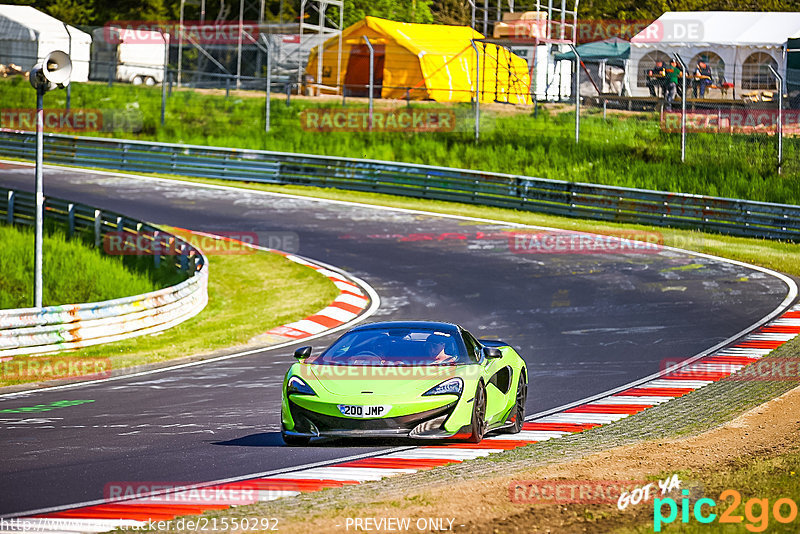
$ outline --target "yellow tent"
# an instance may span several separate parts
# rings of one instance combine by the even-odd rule
[[[342,36],[341,70],[337,80],[337,73],[339,38],[335,36],[324,43],[322,86],[345,86],[348,95],[368,97],[369,69],[369,50],[362,36],[367,36],[373,44],[375,97],[391,98],[432,99],[439,102],[465,102],[474,98],[476,86],[476,55],[470,40],[484,38],[481,34],[468,27],[401,23],[368,16],[344,30]],[[506,49],[493,44],[476,43],[479,49],[478,60],[481,66],[480,87],[482,102],[506,102],[518,104],[530,104],[530,78],[527,62]],[[312,83],[316,83],[318,49],[313,49],[310,55],[306,72]]]

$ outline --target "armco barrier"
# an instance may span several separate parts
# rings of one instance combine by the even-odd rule
[[[68,235],[83,235],[100,247],[107,232],[114,232],[115,237],[129,236],[138,240],[159,240],[170,245],[165,255],[153,255],[155,263],[170,262],[174,268],[188,271],[190,277],[179,284],[150,293],[101,302],[21,309],[0,310],[0,357],[42,353],[82,347],[119,340],[160,331],[185,321],[201,311],[207,303],[208,262],[200,251],[180,238],[147,224],[111,212],[52,198],[45,198],[44,212],[46,221],[53,221],[66,227]],[[34,194],[0,188],[0,221],[12,224],[32,224],[34,219]]]
[[[514,175],[381,161],[287,153],[120,140],[48,134],[45,138],[44,157],[46,162],[126,171],[169,174],[283,184],[295,184],[404,195],[414,197],[456,201],[607,221],[681,227],[753,237],[793,240],[800,240],[800,206],[769,203],[569,182]],[[30,132],[5,131],[0,131],[0,155],[33,160],[35,149],[35,135]]]

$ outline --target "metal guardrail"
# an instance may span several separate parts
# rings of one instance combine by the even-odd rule
[[[19,309],[0,310],[0,357],[50,352],[89,346],[157,332],[174,326],[194,316],[204,308],[207,302],[208,263],[202,252],[180,238],[148,224],[125,217],[119,214],[57,199],[45,198],[44,212],[46,221],[52,221],[66,227],[68,236],[82,236],[99,247],[108,243],[107,239],[112,236],[119,242],[128,241],[135,244],[142,250],[154,249],[165,254],[153,254],[153,260],[157,266],[167,261],[175,269],[187,271],[191,276],[179,284],[149,293],[101,302]],[[0,188],[0,223],[32,225],[34,220],[34,194]],[[168,247],[159,247],[164,242]]]
[[[307,185],[383,193],[460,202],[624,223],[681,227],[751,237],[791,240],[800,240],[800,206],[569,182],[515,175],[381,161],[299,154],[47,134],[45,138],[44,158],[46,162],[127,171],[273,183]],[[36,138],[32,132],[0,131],[0,155],[33,160]]]

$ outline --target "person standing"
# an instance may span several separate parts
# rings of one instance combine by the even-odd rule
[[[704,61],[699,61],[694,73],[696,87],[699,87],[699,92],[700,98],[704,98],[705,91],[712,83],[712,79],[713,75],[711,67]]]
[[[672,59],[669,66],[665,68],[665,73],[667,85],[665,96],[666,106],[668,111],[672,111],[672,104],[678,92],[678,83],[682,74],[682,69],[678,66],[677,61],[678,60]]]
[[[646,84],[652,97],[661,96],[664,88],[664,67],[662,61],[656,61],[654,68],[647,70],[647,80]]]

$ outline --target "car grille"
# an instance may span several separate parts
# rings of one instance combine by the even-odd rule
[[[370,419],[358,419],[332,416],[316,413],[300,407],[289,400],[289,406],[292,417],[296,424],[296,431],[306,433],[311,432],[309,422],[313,424],[320,432],[331,431],[350,430],[359,431],[357,430],[376,431],[382,430],[391,431],[410,431],[421,423],[450,413],[458,402],[453,402],[443,407],[408,415],[390,418]]]

